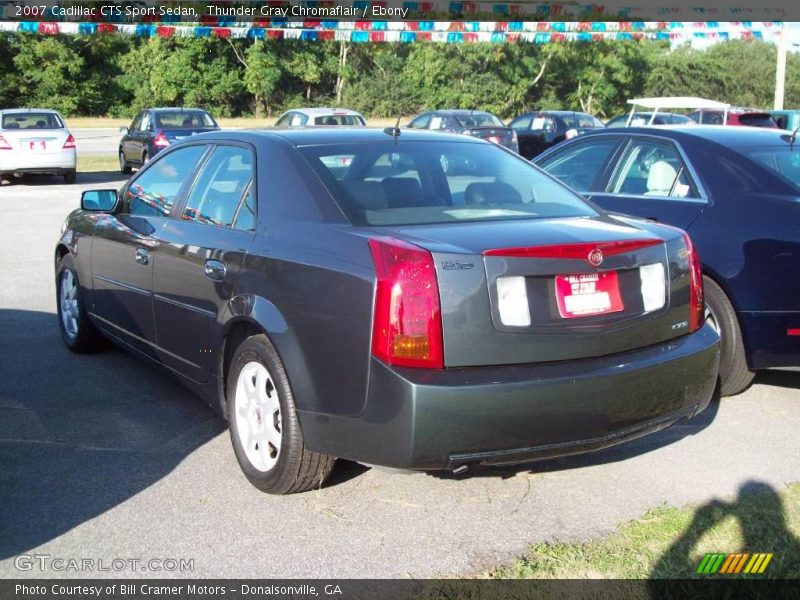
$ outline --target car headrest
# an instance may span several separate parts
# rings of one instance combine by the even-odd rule
[[[647,180],[647,195],[669,195],[673,184],[677,175],[676,169],[669,163],[663,160],[657,160],[650,168]]]
[[[465,203],[469,205],[484,204],[517,204],[522,203],[522,198],[520,194],[514,187],[507,183],[499,181],[494,182],[475,182],[470,184],[466,187],[464,195]]]
[[[408,177],[389,177],[382,180],[381,185],[385,194],[388,206],[392,208],[419,206],[423,201],[422,189],[418,180]]]
[[[351,200],[356,207],[368,210],[376,210],[386,208],[388,205],[386,195],[380,182],[374,181],[355,181],[343,181],[341,182]]]

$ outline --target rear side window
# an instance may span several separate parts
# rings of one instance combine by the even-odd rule
[[[611,193],[620,194],[682,198],[697,198],[697,192],[689,177],[684,163],[675,147],[671,143],[647,140],[634,140],[626,149],[618,164],[607,191]]]
[[[60,118],[55,113],[45,112],[28,112],[24,113],[16,113],[4,114],[2,120],[2,128],[11,130],[14,129],[62,129],[64,125]]]
[[[206,146],[198,145],[182,148],[158,158],[129,185],[123,198],[123,212],[133,215],[150,216],[168,216],[183,185],[194,171],[198,162],[206,150]]]
[[[392,225],[437,223],[459,221],[485,221],[597,215],[595,211],[576,195],[541,172],[526,161],[493,145],[455,142],[407,141],[332,145],[305,147],[299,149],[313,169],[320,177],[347,218],[356,225]],[[341,157],[347,157],[349,164],[343,168]]]
[[[248,189],[253,178],[253,162],[251,152],[244,148],[233,146],[218,146],[199,173],[190,193],[181,218],[185,220],[225,227],[232,226],[245,193]]]
[[[613,152],[619,144],[619,140],[606,138],[579,143],[570,147],[537,163],[543,169],[576,190],[584,192],[591,191],[592,185]]]

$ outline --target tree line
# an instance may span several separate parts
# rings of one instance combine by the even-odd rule
[[[204,38],[138,38],[119,35],[71,36],[40,36],[33,34],[3,34],[0,39],[0,107],[31,106],[55,108],[66,115],[129,117],[144,106],[202,106],[218,116],[255,116],[272,118],[289,107],[324,105],[345,106],[375,117],[411,115],[430,108],[472,108],[489,110],[505,120],[531,109],[576,109],[607,118],[626,110],[626,99],[638,96],[691,95],[726,101],[736,105],[770,108],[773,100],[777,48],[772,44],[754,40],[727,41],[701,50],[686,46],[671,50],[666,42],[650,41],[531,44],[352,43],[335,41],[255,40]],[[800,107],[800,55],[790,54],[787,64],[786,107]]]

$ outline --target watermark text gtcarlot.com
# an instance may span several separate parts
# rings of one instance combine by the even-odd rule
[[[119,557],[113,558],[61,557],[48,554],[21,554],[14,559],[15,568],[20,571],[59,572],[84,572],[88,573],[99,572],[194,572],[194,559],[178,558],[141,558]]]

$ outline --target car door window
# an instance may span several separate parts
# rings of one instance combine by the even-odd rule
[[[151,127],[151,121],[152,121],[150,113],[145,113],[141,121],[140,128],[141,131],[150,131]]]
[[[414,128],[423,129],[427,128],[430,122],[431,118],[431,114],[425,114],[418,117],[412,121],[409,125],[410,128]]]
[[[299,113],[294,113],[291,119],[290,126],[301,126],[305,124],[307,120],[306,116]]]
[[[432,130],[437,130],[445,128],[445,119],[440,116],[435,116],[431,118],[428,128]]]
[[[131,125],[130,130],[131,131],[138,131],[142,121],[143,115],[145,113],[139,113],[134,119]]]
[[[681,198],[694,198],[698,197],[695,187],[691,181],[684,163],[675,146],[671,143],[651,140],[633,140],[623,154],[609,183],[608,193]]]
[[[282,127],[287,126],[289,125],[292,117],[292,113],[284,115],[277,121],[276,126]]]
[[[546,171],[576,190],[585,192],[590,190],[593,183],[619,144],[619,139],[606,138],[584,142],[570,146],[562,151],[546,158],[537,164]]]
[[[598,121],[594,118],[589,115],[582,114],[577,116],[578,127],[585,128],[594,128],[603,125],[601,124],[598,125]]]
[[[195,170],[197,164],[207,147],[203,145],[194,145],[179,149],[158,158],[145,170],[131,182],[124,195],[122,212],[133,215],[148,216],[168,216],[177,197],[183,185]]]
[[[518,131],[524,131],[529,129],[533,118],[532,115],[526,115],[518,118],[511,122],[509,126],[514,129]]]
[[[194,183],[181,217],[184,220],[225,227],[230,227],[233,223],[244,194],[253,178],[253,163],[252,154],[249,150],[236,146],[218,146],[205,164]]]
[[[256,195],[255,184],[251,182],[243,203],[242,203],[235,220],[234,228],[240,230],[247,231],[251,231],[255,230],[256,219],[257,215]]]

